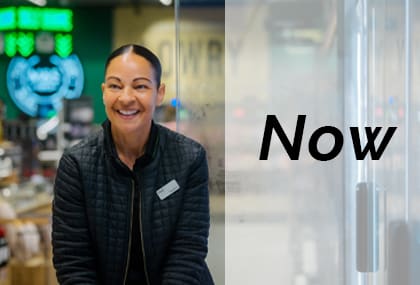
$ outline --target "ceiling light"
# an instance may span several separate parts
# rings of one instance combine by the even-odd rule
[[[172,4],[172,0],[159,0],[163,5],[168,6]]]
[[[40,6],[44,6],[48,3],[47,2],[46,0],[27,0],[30,2],[36,5]]]

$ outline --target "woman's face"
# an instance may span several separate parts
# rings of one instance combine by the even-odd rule
[[[138,131],[147,130],[150,125],[154,113],[155,107],[161,103],[164,97],[165,89],[165,85],[158,86],[155,77],[155,73],[153,68],[149,61],[142,57],[131,52],[117,56],[111,60],[106,71],[105,77],[105,81],[102,85],[103,99],[107,116],[111,123],[114,131],[120,132],[126,134]]]

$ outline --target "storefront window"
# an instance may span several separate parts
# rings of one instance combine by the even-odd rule
[[[417,26],[414,15],[419,3],[415,1],[271,1],[264,3],[257,1],[233,1],[226,1],[226,280],[228,284],[256,284],[262,281],[279,284],[415,284],[419,279],[413,267],[418,257],[418,213],[416,205],[417,185],[417,103],[416,32]],[[275,115],[292,144],[299,115],[307,115],[298,160],[292,160],[274,132],[268,160],[259,160],[266,115]],[[383,127],[375,143],[377,147],[390,127],[397,128],[381,159],[356,159],[350,127],[358,127],[362,134],[360,138],[363,146],[371,137],[363,131],[368,127]],[[336,137],[329,134],[321,137],[318,141],[313,139],[315,131],[322,126],[333,126],[343,133],[344,148],[333,160],[317,161],[309,144],[316,142],[319,153],[327,153],[336,147]]]
[[[215,284],[225,284],[225,232],[224,215],[225,209],[224,198],[225,182],[224,178],[225,172],[225,86],[225,66],[224,1],[201,1],[201,5],[196,5],[194,1],[180,0],[176,3],[177,27],[177,96],[176,100],[177,120],[177,130],[182,133],[197,140],[206,148],[209,166],[210,183],[209,187],[210,195],[211,221],[209,244],[208,264],[212,272]]]

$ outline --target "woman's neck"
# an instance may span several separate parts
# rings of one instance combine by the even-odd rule
[[[145,151],[147,141],[149,137],[150,131],[150,126],[148,130],[136,132],[137,133],[127,134],[121,133],[113,130],[111,126],[111,130],[117,153],[120,159],[132,170],[134,166],[136,159],[143,155]]]

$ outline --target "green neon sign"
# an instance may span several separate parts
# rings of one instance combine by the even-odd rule
[[[66,57],[70,55],[73,49],[72,40],[72,36],[69,34],[57,34],[55,38],[55,51],[59,56],[63,58]]]
[[[4,40],[5,45],[4,50],[7,56],[11,57],[15,56],[18,51],[22,56],[26,57],[33,53],[35,46],[35,38],[33,32],[24,33],[26,32],[12,32],[6,34]]]
[[[17,35],[14,31],[13,33],[9,33],[5,35],[5,43],[4,50],[7,56],[12,57],[16,55],[17,49]]]
[[[73,29],[73,12],[69,9],[49,8],[27,7],[8,7],[0,9],[0,31],[13,30],[19,29],[22,30],[37,30],[61,32],[71,32]]]
[[[38,14],[37,8],[27,7],[19,7],[17,10],[17,24],[15,28],[17,28],[25,30],[39,30],[41,27],[41,16],[39,12]]]
[[[41,29],[47,31],[54,31],[69,32],[73,30],[73,25],[72,20],[73,14],[71,10],[67,9],[56,9],[49,8],[43,9],[42,18],[42,25]]]
[[[34,34],[32,33],[28,33],[20,32],[18,33],[17,44],[18,50],[21,55],[25,57],[29,56],[34,50],[35,43]]]
[[[15,29],[17,24],[16,23],[16,11],[15,7],[10,7],[6,8],[0,9],[0,30],[6,30]]]
[[[49,34],[54,43],[53,51],[62,58],[68,57],[73,51],[73,39],[70,33],[73,29],[73,11],[70,9],[52,8],[30,7],[23,6],[21,7],[12,7],[0,8],[0,33],[2,33],[4,38],[4,52],[7,56],[12,57],[18,54],[27,57],[36,51],[38,52],[45,53],[45,48],[41,48],[38,43],[38,38],[43,34],[35,32],[45,32]]]

